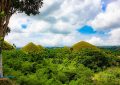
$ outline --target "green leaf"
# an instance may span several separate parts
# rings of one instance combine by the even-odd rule
[[[5,16],[5,12],[3,11],[1,12],[0,13],[0,17],[4,17]]]

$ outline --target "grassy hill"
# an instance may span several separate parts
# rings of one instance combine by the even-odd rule
[[[45,48],[43,46],[39,45],[36,46],[40,49],[38,50],[43,50]]]
[[[2,49],[5,50],[10,50],[15,49],[15,47],[6,41],[4,41]]]
[[[40,45],[37,45],[31,42],[29,43],[25,46],[22,48],[20,49],[23,51],[29,53],[34,52],[38,52],[44,48]]]
[[[87,49],[98,50],[100,49],[95,46],[87,42],[83,41],[82,41],[80,42],[79,42],[73,45],[72,48],[73,51],[79,51],[81,49]]]

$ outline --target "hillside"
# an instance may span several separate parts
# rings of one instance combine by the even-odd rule
[[[96,50],[90,50],[87,49],[79,51],[73,52],[68,48],[70,47],[52,48],[46,48],[46,50],[44,50],[36,54],[37,53],[32,51],[38,51],[38,46],[33,43],[30,43],[24,47],[24,53],[23,51],[18,49],[10,51],[3,51],[4,72],[4,76],[11,79],[13,83],[16,82],[12,85],[80,85],[119,85],[120,79],[120,77],[117,75],[120,75],[120,67],[119,69],[120,63],[120,58],[115,56],[112,52],[112,54],[107,54],[103,51],[105,50],[100,51]],[[94,49],[94,46],[89,45],[88,43],[83,43],[82,41],[83,44],[81,45],[85,44],[90,46]],[[7,84],[3,81],[5,84],[3,85],[9,85],[11,84]],[[112,68],[115,67],[115,69],[109,69],[107,68]],[[25,53],[26,51],[32,53]],[[111,83],[110,81],[112,81],[112,84]]]
[[[25,46],[22,48],[20,49],[23,51],[29,53],[34,52],[38,52],[38,51],[43,49],[44,48],[40,45],[37,45],[31,42],[29,43]]]
[[[15,49],[15,47],[6,41],[4,41],[2,49],[5,50],[10,50]]]
[[[72,50],[77,51],[81,49],[87,49],[98,50],[100,49],[95,46],[87,42],[83,41],[77,43],[72,46]]]

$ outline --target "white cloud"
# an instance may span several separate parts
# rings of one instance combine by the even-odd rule
[[[29,17],[23,14],[17,14],[13,15],[10,21],[9,26],[11,28],[11,32],[7,37],[6,35],[6,40],[11,41],[9,42],[14,43],[18,46],[22,46],[28,43],[29,42],[34,42],[38,44],[40,44],[44,46],[65,46],[63,45],[69,46],[76,42],[80,41],[81,40],[89,40],[91,36],[83,35],[78,32],[76,32],[76,30],[86,24],[88,21],[93,19],[97,14],[101,12],[101,0],[49,0],[44,0],[44,5],[42,9],[39,10],[41,10],[41,14],[36,16],[31,16]],[[24,24],[28,27],[26,29],[22,29],[21,25]]]
[[[23,24],[27,24],[28,22],[27,16],[26,18],[23,14],[19,14],[19,17],[18,14],[16,14],[12,16],[10,20],[9,27],[10,27],[12,32],[18,32],[22,33],[23,31],[21,25]]]
[[[120,45],[120,34],[119,36],[120,32],[120,28],[115,28],[117,29],[114,29],[109,32],[108,33],[106,38],[106,36],[100,37],[96,37],[94,36],[90,39],[86,41],[90,42],[92,44],[100,46],[102,45],[105,46],[113,46]]]
[[[79,24],[79,26],[86,24],[87,21],[91,19],[98,14],[101,10],[101,1],[99,0],[64,0],[63,4],[61,6],[60,10],[57,11],[52,14],[54,16],[56,17],[54,18],[61,19],[66,19],[68,23],[69,22],[71,24],[75,24],[73,25]]]
[[[51,24],[47,22],[43,21],[34,21],[36,20],[32,21],[32,23],[28,25],[27,29],[25,29],[26,32],[35,33],[41,33],[39,32],[43,33],[50,30],[48,29],[51,28]]]
[[[60,20],[53,26],[53,27],[51,31],[55,33],[69,34],[70,33],[74,31],[76,30],[74,29],[78,28],[74,25],[70,24],[66,22],[64,22]]]
[[[110,37],[108,39],[109,44],[116,45],[120,45],[120,28],[115,28],[117,29],[113,29],[113,30],[109,32]]]
[[[100,46],[101,45],[105,45],[104,41],[99,37],[93,37],[89,40],[88,41],[88,42],[94,45]]]
[[[30,42],[34,42],[34,43],[43,45],[44,46],[48,46],[46,47],[51,46],[70,46],[74,44],[75,43],[76,43],[81,40],[85,40],[90,38],[90,36],[86,36],[79,34],[81,33],[76,32],[72,32],[72,33],[65,35],[66,34],[61,34],[47,33],[31,33],[33,34],[27,33],[12,33],[7,36],[6,35],[6,40],[17,45],[19,47],[20,47]]]
[[[105,12],[102,12],[96,16],[94,20],[90,21],[89,24],[96,30],[100,30],[111,29],[120,27],[120,22],[119,24],[120,16],[120,0],[116,0],[111,3],[109,3],[107,7]]]

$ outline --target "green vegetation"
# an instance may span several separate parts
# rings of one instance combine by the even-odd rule
[[[72,48],[67,47],[59,48],[43,48],[42,46],[38,46],[32,43],[29,43],[29,44],[21,49],[19,50],[7,50],[2,53],[4,57],[3,58],[4,72],[4,76],[11,79],[14,84],[15,85],[119,85],[120,83],[120,58],[117,56],[112,52],[111,53],[104,50],[100,50],[100,49],[90,44],[88,45],[91,47],[96,49],[83,48],[76,51],[70,49]],[[37,48],[39,47],[43,49],[43,50]],[[80,46],[82,45],[80,44],[79,44]]]
[[[5,50],[11,50],[15,49],[15,47],[6,41],[4,41],[2,49]]]
[[[94,79],[96,81],[97,85],[120,85],[120,68],[118,67],[113,67],[115,68],[110,68],[102,72],[95,74]]]
[[[13,82],[9,79],[5,78],[1,78],[3,79],[0,79],[0,85],[14,85],[12,84]]]

